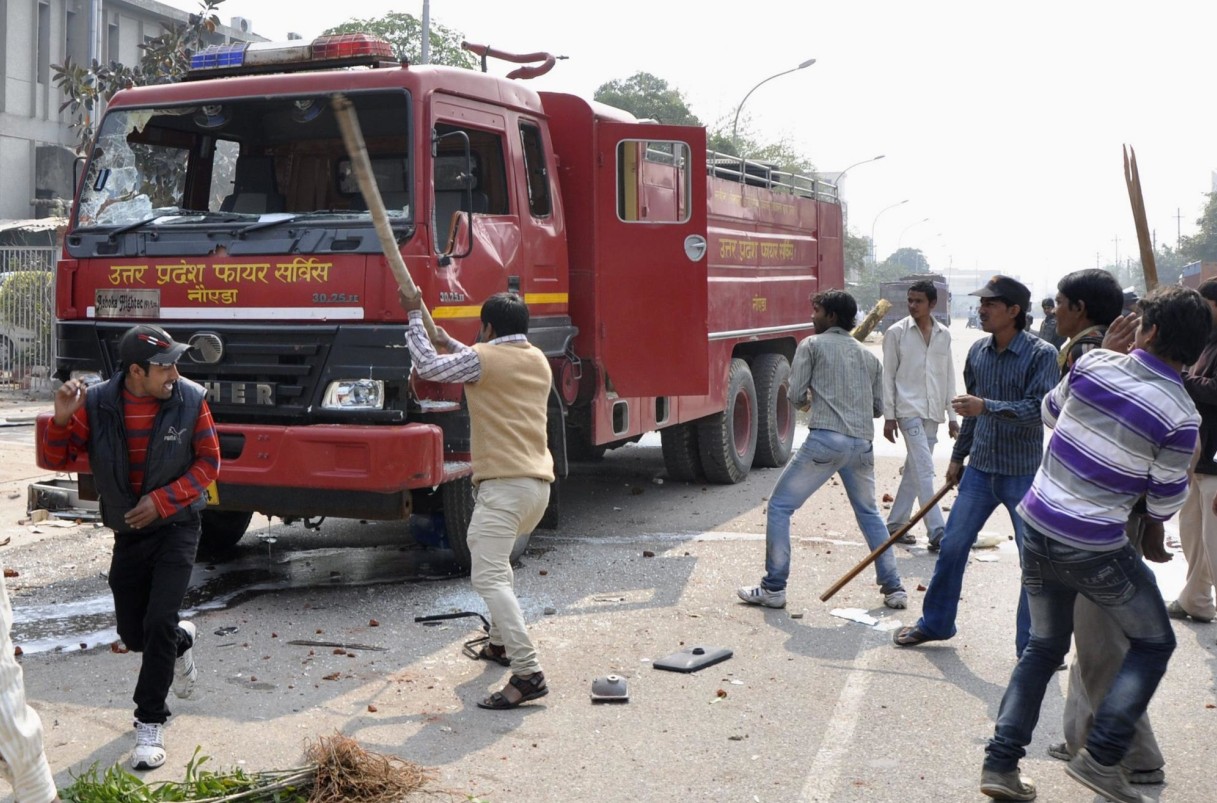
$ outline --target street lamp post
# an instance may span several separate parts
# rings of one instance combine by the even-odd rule
[[[898,243],[896,251],[897,253],[901,251],[904,234],[913,227],[929,221],[929,217],[919,220],[907,225],[898,238]],[[901,257],[901,265],[904,266],[903,254]]]
[[[906,199],[889,206],[881,210],[875,217],[872,223],[871,238],[871,256],[872,262],[877,262],[877,250],[875,246],[875,227],[879,218],[884,212],[909,202],[909,199]]]
[[[929,221],[929,217],[912,223],[905,227],[898,239],[898,245],[896,250],[899,251],[902,245],[904,234],[910,229],[916,226]]]
[[[853,168],[858,166],[864,164],[880,160],[885,158],[885,154],[880,154],[880,155],[854,163],[838,173],[833,183],[838,187],[847,172]]]
[[[764,79],[751,88],[741,101],[737,107],[734,117],[732,132],[732,144],[736,145],[736,134],[740,112],[743,106],[752,93],[762,85],[775,78],[812,66],[817,60],[813,58],[801,63],[796,67],[772,75]]]

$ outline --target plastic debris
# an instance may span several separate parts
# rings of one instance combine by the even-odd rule
[[[879,620],[869,614],[864,609],[858,608],[839,608],[830,611],[831,615],[846,619],[870,626],[877,624]]]

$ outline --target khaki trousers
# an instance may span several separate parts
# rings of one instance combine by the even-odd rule
[[[1068,689],[1063,715],[1063,729],[1068,751],[1074,755],[1085,744],[1094,720],[1094,704],[1103,700],[1122,664],[1129,644],[1120,627],[1103,609],[1078,594],[1074,609],[1074,636],[1075,658],[1070,668]],[[1121,763],[1130,770],[1147,771],[1162,768],[1165,762],[1146,713],[1137,721],[1132,741]],[[1126,525],[1125,533],[1138,553],[1142,552],[1141,516],[1134,514]]]
[[[1179,518],[1180,541],[1187,568],[1185,584],[1178,597],[1178,602],[1187,613],[1200,617],[1214,617],[1217,613],[1213,595],[1217,572],[1217,518],[1210,507],[1217,492],[1217,475],[1193,474],[1189,487],[1189,492]]]
[[[549,500],[550,486],[546,481],[532,478],[484,479],[476,488],[476,500],[467,538],[472,560],[471,579],[473,587],[482,597],[490,614],[490,643],[505,646],[513,675],[524,676],[541,671],[535,648],[528,634],[523,615],[513,589],[514,576],[510,561],[512,551],[518,536],[531,532],[542,518]]]

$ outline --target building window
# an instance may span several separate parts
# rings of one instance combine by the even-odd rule
[[[120,32],[118,23],[109,23],[107,33],[107,45],[106,62],[111,63],[120,62]]]
[[[51,47],[51,25],[50,8],[48,4],[40,3],[38,7],[37,60],[37,81],[41,84],[48,84],[50,79]]]

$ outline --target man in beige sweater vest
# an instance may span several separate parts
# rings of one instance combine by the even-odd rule
[[[478,702],[480,708],[509,709],[549,693],[514,590],[510,556],[517,536],[534,530],[546,510],[555,471],[547,443],[547,406],[552,380],[549,364],[542,352],[528,342],[529,311],[516,293],[497,293],[482,303],[480,342],[469,348],[439,331],[442,342],[433,345],[422,323],[421,296],[399,298],[409,317],[407,340],[416,373],[422,378],[436,382],[463,383],[470,414],[472,463],[476,500],[467,538],[472,560],[471,583],[484,600],[491,618],[489,643],[483,647],[479,657],[510,667],[513,676],[503,689]]]

